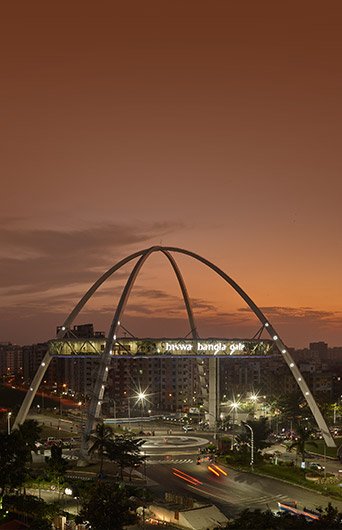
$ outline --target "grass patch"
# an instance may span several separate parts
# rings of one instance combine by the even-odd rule
[[[255,471],[278,479],[286,480],[292,483],[306,487],[321,493],[341,500],[342,498],[342,488],[337,485],[331,484],[321,484],[307,480],[305,477],[305,471],[291,466],[282,466],[264,463],[259,465],[255,469]]]
[[[77,431],[75,432],[60,430],[56,427],[46,425],[42,425],[42,430],[41,439],[45,439],[49,437],[54,437],[57,439],[63,439],[76,438],[80,437],[80,435]]]
[[[306,479],[306,474],[307,472],[297,467],[288,465],[276,465],[269,463],[261,462],[254,465],[254,473],[259,474],[266,475],[273,478],[287,481],[296,485],[302,486],[330,497],[340,500],[342,499],[342,487],[335,483],[329,483],[335,481],[335,478],[331,477],[327,478],[325,483],[319,483]],[[244,472],[251,472],[251,467],[233,459],[232,455],[222,457],[218,460],[222,463]],[[311,475],[315,475],[323,480],[324,480],[323,476],[318,473],[310,473]]]
[[[307,451],[319,454],[324,455],[324,447],[325,445],[323,440],[315,440],[315,444],[308,442],[306,444],[306,449]],[[326,455],[330,457],[337,458],[337,450],[338,449],[334,448],[327,447],[326,450]],[[342,445],[342,438],[335,438],[335,443],[336,441],[337,448],[341,445]]]

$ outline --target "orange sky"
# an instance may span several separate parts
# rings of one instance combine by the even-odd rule
[[[21,343],[47,339],[92,282],[114,262],[132,252],[160,242],[190,249],[213,261],[235,279],[264,311],[289,345],[302,346],[313,340],[326,340],[332,345],[342,345],[341,229],[342,9],[340,1],[323,2],[179,2],[160,2],[11,2],[2,7],[0,35],[1,172],[2,196],[0,215],[0,339]],[[177,288],[165,260],[156,256],[145,267],[127,308],[125,323],[135,335],[182,335],[188,332]],[[200,334],[222,336],[253,335],[258,325],[243,310],[244,304],[213,275],[182,257],[180,263],[197,310]],[[123,279],[122,275],[91,304],[81,321],[93,320],[100,329],[106,329]]]

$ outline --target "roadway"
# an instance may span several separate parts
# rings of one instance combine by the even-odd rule
[[[270,478],[261,477],[251,473],[241,472],[221,466],[229,475],[216,477],[207,469],[207,464],[185,463],[179,462],[179,458],[174,458],[163,464],[158,463],[154,464],[152,459],[146,467],[147,484],[159,495],[164,492],[171,491],[187,497],[192,497],[200,501],[215,504],[229,517],[234,517],[242,510],[247,509],[276,510],[278,501],[295,500],[309,508],[314,509],[320,506],[324,507],[330,502],[342,512],[342,502],[333,500],[330,498],[306,489]]]

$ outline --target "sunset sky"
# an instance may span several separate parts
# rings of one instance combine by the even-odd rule
[[[79,1],[41,2],[4,2],[0,19],[1,190],[0,231],[0,340],[23,344],[47,340],[98,276],[122,257],[141,249],[160,244],[187,248],[213,261],[235,280],[265,312],[287,345],[300,347],[317,340],[326,340],[331,346],[342,345],[341,214],[342,188],[342,6],[340,1],[184,1],[83,2]],[[178,287],[165,257],[154,255],[145,265],[127,306],[123,324],[136,336],[185,336],[189,330]],[[242,302],[218,277],[187,257],[177,257],[193,301],[201,337],[251,337],[259,327]],[[94,322],[97,329],[107,330],[130,267],[125,267],[91,302],[77,322]]]

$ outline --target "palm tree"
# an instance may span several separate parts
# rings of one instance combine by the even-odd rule
[[[95,430],[91,431],[91,436],[93,443],[89,449],[87,453],[91,454],[97,451],[100,457],[100,466],[99,475],[102,476],[104,454],[108,445],[109,441],[113,439],[113,431],[111,427],[103,424],[104,423],[97,423]]]
[[[289,447],[290,450],[296,448],[297,453],[301,456],[302,463],[304,463],[305,468],[305,445],[309,440],[312,444],[317,446],[316,442],[313,441],[312,438],[313,431],[309,427],[305,427],[300,424],[296,424],[296,433],[297,437],[296,440],[291,443]]]
[[[30,460],[30,455],[31,451],[36,451],[36,443],[41,437],[42,428],[36,420],[28,419],[23,424],[19,425],[17,431],[13,431],[23,443],[26,447],[28,454]]]

